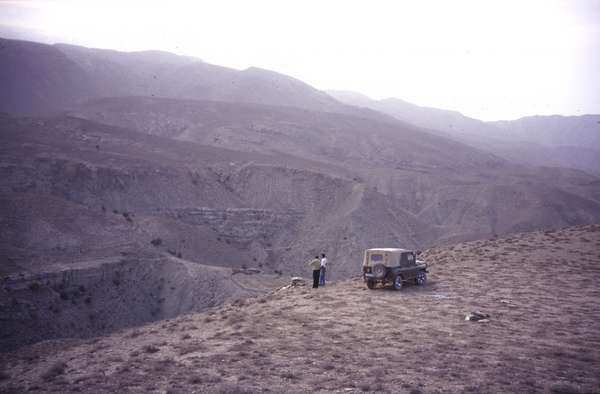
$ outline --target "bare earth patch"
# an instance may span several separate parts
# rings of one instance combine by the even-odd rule
[[[285,288],[265,296],[125,331],[94,340],[48,341],[0,355],[0,392],[170,392],[250,393],[255,392],[332,392],[347,393],[370,392],[409,393],[595,393],[600,392],[600,248],[600,226],[585,226],[556,231],[525,233],[508,238],[472,242],[428,250],[425,257],[432,266],[426,287],[408,286],[400,292],[387,289],[368,290],[359,278],[337,283],[316,290],[301,287]],[[466,313],[475,311],[489,313],[490,320],[482,322],[464,321]]]

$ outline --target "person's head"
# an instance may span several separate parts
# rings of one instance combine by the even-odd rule
[[[327,256],[323,253],[321,254],[322,258],[325,258]]]

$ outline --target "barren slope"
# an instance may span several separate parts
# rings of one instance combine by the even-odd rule
[[[471,242],[427,251],[425,257],[431,265],[429,283],[424,287],[408,287],[399,292],[387,289],[368,290],[358,278],[314,290],[307,288],[285,288],[264,297],[255,298],[95,339],[45,342],[2,355],[1,389],[6,392],[191,392],[348,392],[433,393],[466,392],[489,393],[508,392],[592,393],[600,389],[600,356],[596,350],[600,345],[600,293],[595,284],[600,278],[600,226],[594,225],[555,231],[518,234],[510,238]],[[491,314],[488,322],[464,321],[465,314],[476,310]],[[353,261],[358,271],[360,261]]]

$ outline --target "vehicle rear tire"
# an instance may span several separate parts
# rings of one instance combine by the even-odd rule
[[[415,279],[415,284],[419,286],[423,286],[425,285],[427,280],[426,273],[425,271],[419,271]]]
[[[381,279],[385,277],[386,273],[386,268],[384,264],[380,263],[375,265],[371,268],[371,272],[376,279]]]
[[[366,281],[367,287],[372,290],[373,289],[375,288],[376,282],[374,280],[370,280],[370,279]]]
[[[403,279],[402,275],[398,274],[394,279],[393,286],[395,290],[401,290],[403,286]]]

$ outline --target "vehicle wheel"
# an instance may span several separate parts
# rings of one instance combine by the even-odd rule
[[[367,280],[367,287],[370,289],[374,289],[376,284],[377,283],[373,280]]]
[[[383,279],[381,278],[385,277],[386,271],[386,267],[381,263],[377,264],[376,264],[372,267],[371,272],[374,276],[374,277],[378,279]]]
[[[403,286],[403,279],[402,275],[398,274],[395,278],[393,284],[393,286],[395,290],[401,290]]]
[[[427,278],[426,277],[426,272],[424,271],[419,271],[415,279],[415,284],[419,286],[424,286],[426,283]]]

